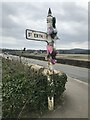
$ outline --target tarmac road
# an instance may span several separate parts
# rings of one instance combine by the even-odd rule
[[[58,64],[58,63],[54,65],[54,69],[63,71],[64,72],[69,76],[78,80],[85,81],[83,82],[88,82],[88,73],[89,69],[86,68],[73,66],[64,64]],[[42,65],[45,67],[47,66],[47,62],[39,60],[24,58],[22,58],[25,62],[30,63]]]

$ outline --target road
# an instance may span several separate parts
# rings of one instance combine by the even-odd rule
[[[44,118],[88,118],[88,82],[87,84],[88,80],[88,69],[86,68],[77,67],[73,66],[60,64],[56,64],[54,67],[55,69],[63,71],[67,74],[68,78],[68,81],[66,85],[66,91],[64,93],[64,100],[63,104],[58,106],[54,111],[46,113],[46,114],[41,117]],[[30,59],[26,58],[22,58],[22,60],[26,65],[26,63],[29,64],[39,64],[45,66],[47,65],[47,62],[43,61]],[[18,60],[19,58],[16,56],[8,56],[12,59],[14,59]]]
[[[56,65],[55,63],[54,69],[63,71],[64,72],[69,76],[77,80],[80,80],[88,83],[88,72],[90,69],[81,67],[74,66],[63,64],[57,63]],[[47,62],[45,61],[44,61],[33,59],[26,58],[22,57],[23,62],[26,64],[26,63],[31,64],[31,63],[41,65],[45,67],[47,66]],[[12,59],[12,58],[17,60],[18,59],[20,58],[17,56],[9,55],[10,58]],[[6,56],[5,54],[4,56]]]
[[[88,70],[90,69],[80,67],[72,66],[71,65],[59,64],[57,64],[59,63],[55,64],[54,69],[63,71],[69,76],[75,79],[80,80],[86,82],[88,82]],[[41,65],[45,67],[47,66],[47,62],[33,59],[23,58],[22,58],[25,62],[30,63],[37,64]]]

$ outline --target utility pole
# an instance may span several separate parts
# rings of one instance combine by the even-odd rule
[[[55,84],[53,84],[53,79],[50,78],[50,74],[51,74],[53,73],[54,75],[54,68],[55,67],[53,67],[56,62],[56,55],[57,53],[55,49],[55,42],[58,38],[57,35],[56,22],[56,18],[52,16],[52,13],[50,8],[49,7],[47,18],[47,31],[46,33],[41,31],[32,30],[28,29],[26,29],[26,39],[31,40],[39,41],[43,41],[47,42],[47,54],[46,59],[48,62],[48,70],[47,77],[48,83],[50,87]],[[48,108],[49,110],[53,110],[54,108],[54,95],[50,96],[48,96]],[[54,91],[49,91],[52,92]]]

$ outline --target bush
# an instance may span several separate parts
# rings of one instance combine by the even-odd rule
[[[67,82],[67,78],[66,74],[58,75],[60,74],[54,74],[50,76],[54,80],[54,84],[51,88],[47,80],[47,76],[42,73],[42,71],[45,69],[43,68],[39,69],[41,70],[35,70],[30,68],[33,66],[27,66],[22,63],[18,62],[18,61],[2,59],[2,95],[3,100],[2,105],[3,118],[16,118],[16,116],[20,116],[21,114],[21,110],[22,112],[24,108],[27,109],[29,109],[29,113],[31,111],[35,112],[35,110],[38,111],[36,110],[43,112],[47,109],[47,96],[53,94],[55,94],[55,99],[63,93],[65,89],[65,83]],[[53,90],[53,93],[51,93],[51,90]]]

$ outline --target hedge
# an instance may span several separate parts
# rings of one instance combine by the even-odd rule
[[[38,111],[43,112],[48,109],[47,96],[53,94],[55,95],[55,99],[57,99],[57,96],[60,96],[65,90],[65,85],[67,81],[67,77],[65,73],[60,73],[60,72],[56,74],[51,74],[50,77],[53,78],[54,82],[54,83],[53,87],[50,87],[48,82],[47,80],[47,76],[44,74],[45,70],[46,69],[41,67],[38,71],[38,69],[34,69],[33,65],[28,66],[23,64],[18,61],[10,60],[9,59],[7,60],[3,58],[2,61],[2,100],[3,98],[2,105],[2,110],[3,118],[16,118],[17,115],[17,118],[22,116],[22,112],[24,109],[28,109],[30,113],[32,110],[33,112]],[[51,93],[51,91],[53,88],[53,93]]]

